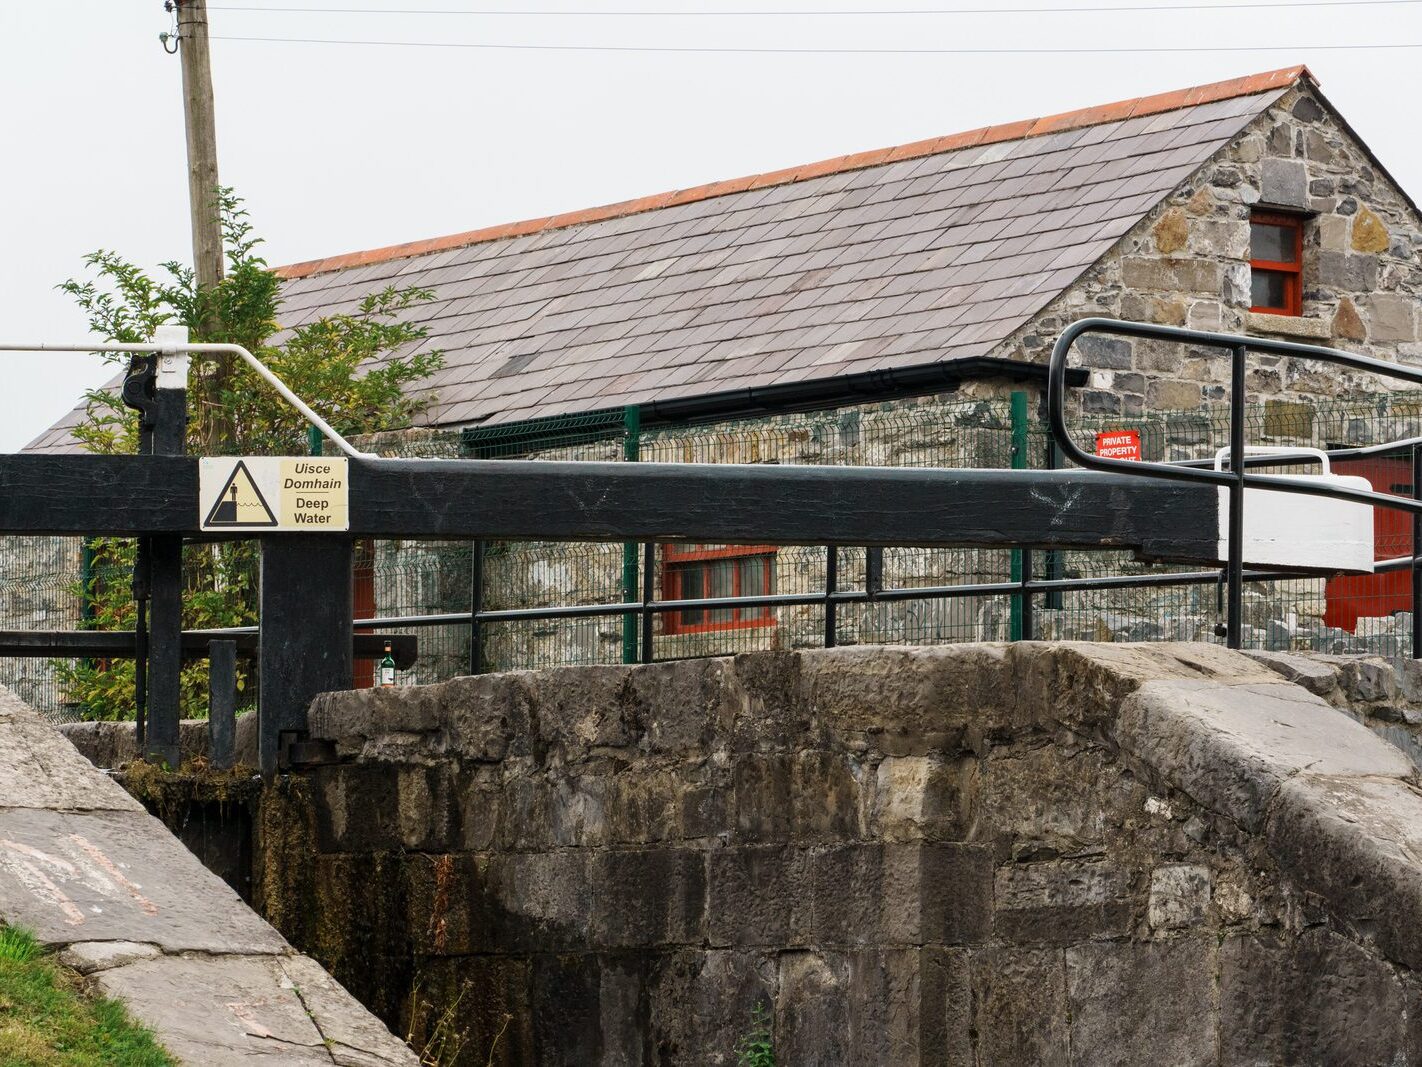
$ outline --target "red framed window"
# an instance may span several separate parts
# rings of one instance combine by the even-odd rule
[[[774,593],[776,552],[775,546],[734,546],[710,544],[676,544],[663,547],[663,598],[681,600],[767,595]],[[665,614],[664,632],[671,634],[704,632],[776,625],[773,609],[764,606],[684,610]]]
[[[1251,311],[1278,315],[1299,316],[1302,312],[1302,263],[1303,227],[1301,217],[1278,213],[1254,212],[1250,219]]]

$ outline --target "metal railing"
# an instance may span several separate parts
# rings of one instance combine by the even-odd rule
[[[1227,488],[1229,501],[1225,582],[1227,598],[1225,643],[1231,648],[1242,648],[1245,496],[1249,487],[1356,502],[1412,514],[1413,553],[1409,558],[1386,561],[1374,571],[1411,568],[1414,607],[1422,587],[1422,449],[1422,436],[1359,448],[1327,451],[1328,458],[1354,458],[1412,451],[1412,499],[1322,481],[1307,481],[1280,475],[1249,475],[1248,467],[1314,460],[1315,454],[1247,456],[1245,440],[1246,364],[1250,352],[1309,359],[1422,385],[1422,372],[1375,358],[1329,348],[1275,340],[1089,317],[1071,324],[1056,341],[1049,363],[1048,418],[1054,440],[1066,458],[1086,469],[1171,480],[1200,482]],[[1178,463],[1115,459],[1086,452],[1073,440],[1066,417],[1066,369],[1071,347],[1080,337],[1091,333],[1186,343],[1230,351],[1231,377],[1229,408],[1229,472],[1201,466],[1201,461]],[[1422,627],[1413,625],[1412,658],[1422,658]]]
[[[658,578],[666,564],[651,545],[576,546],[597,565],[535,588],[528,571],[561,557],[562,545],[472,545],[466,542],[427,552],[419,543],[377,545],[374,599],[356,627],[406,628],[421,633],[420,681],[471,670],[713,654],[758,647],[873,641],[944,641],[1089,634],[1104,614],[1126,612],[1178,635],[1175,612],[1194,612],[1183,629],[1202,638],[1224,614],[1229,569],[1124,574],[1119,552],[964,549],[926,553],[814,547],[782,549],[776,583],[790,588],[753,597],[659,600]],[[712,425],[639,428],[629,413],[571,418],[533,434],[494,427],[473,443],[465,434],[435,432],[361,447],[443,457],[463,455],[709,462],[756,462],[1001,467],[1052,467],[1054,429],[1005,397],[988,399],[942,397],[890,408],[847,409]],[[1234,438],[1236,425],[1274,441],[1335,443],[1399,437],[1399,442],[1327,450],[1335,460],[1386,456],[1421,439],[1399,436],[1422,428],[1422,394],[1378,394],[1365,402],[1318,398],[1292,413],[1283,402],[1249,406],[1243,393],[1228,407],[1072,418],[1078,434],[1138,425],[1146,455],[1171,457],[1170,470],[1197,470],[1209,460],[1191,458]],[[654,621],[670,612],[726,608],[794,609],[763,630],[717,631],[684,641],[658,632]],[[39,562],[31,565],[17,548],[12,581],[34,581],[36,599],[62,601],[64,611],[32,625],[78,624],[86,599],[63,590],[79,584],[80,559]],[[1330,349],[1096,320],[1091,327],[1165,339],[1309,357]],[[1309,583],[1291,582],[1287,596],[1310,600],[1308,626],[1316,610],[1323,649],[1353,623],[1322,624],[1324,584],[1312,571]],[[1422,374],[1339,352],[1351,366],[1416,382]],[[870,612],[849,607],[956,601],[971,605],[942,612],[905,608]],[[1422,581],[1411,554],[1377,562],[1376,573],[1412,569],[1415,605]],[[1240,568],[1240,583],[1301,578],[1305,572]],[[1248,642],[1265,642],[1263,609],[1256,597],[1248,602],[1257,615]],[[1098,466],[1099,456],[1056,448],[1065,461]],[[1380,637],[1367,646],[1398,649],[1406,623],[1398,623],[1395,636]],[[59,708],[63,697],[50,681],[31,686]],[[573,620],[620,619],[622,626],[585,626],[572,636]],[[596,644],[595,659],[572,649],[574,636]],[[1244,469],[1280,463],[1279,457],[1245,457]],[[1375,492],[1365,502],[1398,508],[1398,498]],[[1211,593],[1172,594],[1169,589],[1213,585]],[[1142,474],[1157,465],[1132,461],[1126,473]],[[1413,652],[1422,644],[1422,627],[1412,627]],[[1412,514],[1416,547],[1420,509],[1403,505]],[[1300,627],[1295,637],[1309,648],[1310,632]],[[1337,595],[1331,582],[1326,597],[1331,611]],[[1346,594],[1362,602],[1382,594]],[[551,637],[556,619],[570,622]],[[1069,340],[1087,331],[1081,322]]]

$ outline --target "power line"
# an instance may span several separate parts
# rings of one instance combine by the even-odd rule
[[[1422,43],[1290,45],[1100,47],[988,48],[762,47],[595,45],[469,42],[400,41],[214,35],[211,40],[258,43],[531,51],[630,53],[711,53],[835,55],[1000,55],[1285,52],[1368,50],[1405,50],[1422,48]]]
[[[1418,4],[1421,0],[1284,0],[1280,2],[1250,1],[1218,4],[1180,3],[1145,5],[1051,7],[1005,7],[938,9],[897,9],[801,10],[779,9],[703,10],[673,11],[664,10],[508,9],[410,9],[327,7],[267,7],[243,5],[211,5],[211,10],[272,13],[478,16],[706,17],[903,16],[941,16],[964,15],[1115,13],[1130,12],[1221,11],[1284,9],[1323,7],[1395,6]]]

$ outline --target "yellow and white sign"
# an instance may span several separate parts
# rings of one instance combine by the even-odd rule
[[[348,459],[316,457],[207,457],[200,459],[199,514],[201,530],[213,532],[341,532],[349,530]]]

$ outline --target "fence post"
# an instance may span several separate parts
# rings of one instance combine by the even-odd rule
[[[1010,421],[1012,441],[1010,465],[1012,469],[1025,469],[1028,465],[1028,398],[1025,391],[1015,390],[1010,395]],[[1030,594],[1024,590],[1011,595],[1009,606],[1009,639],[1015,641],[1030,637]],[[1021,584],[1030,579],[1031,558],[1029,552],[1021,549],[1012,549],[1010,559],[1010,580]]]
[[[837,605],[833,595],[837,590],[838,551],[835,546],[827,546],[825,596],[824,648],[832,648],[836,646],[837,638]]]
[[[181,759],[180,743],[183,600],[183,538],[179,535],[166,534],[149,537],[149,632],[147,692],[148,720],[142,751],[145,761],[177,768]],[[158,356],[154,389],[153,428],[149,442],[152,455],[182,456],[186,453],[188,356],[165,352]],[[187,328],[163,326],[155,329],[154,341],[181,351],[188,341]]]
[[[1413,659],[1422,659],[1422,628],[1418,620],[1419,607],[1422,603],[1422,513],[1414,511],[1412,515],[1412,563],[1411,568],[1412,612],[1411,655]],[[1414,500],[1422,500],[1422,446],[1414,445],[1412,449],[1412,494]]]
[[[80,629],[89,629],[95,617],[94,588],[94,575],[95,553],[92,538],[85,537],[81,544],[80,574],[81,582],[80,615],[81,622]],[[87,658],[83,661],[86,667],[92,669],[97,661],[91,658]]]
[[[656,543],[648,541],[643,547],[641,634],[640,662],[651,663],[654,659],[653,626],[654,616],[650,609],[655,585]]]
[[[625,542],[622,547],[622,597],[624,603],[634,603],[639,597],[638,584],[637,543]],[[640,407],[635,404],[624,407],[623,459],[628,462],[637,462],[640,458]],[[638,662],[638,630],[636,614],[630,612],[623,616],[622,661],[629,664]]]
[[[1240,649],[1242,645],[1242,617],[1244,514],[1246,465],[1244,452],[1245,446],[1244,400],[1247,348],[1240,344],[1232,349],[1230,416],[1230,461],[1233,478],[1229,486],[1228,558],[1226,562],[1227,592],[1226,645],[1232,649]]]
[[[323,435],[319,428],[313,425],[308,428],[308,451],[310,456],[318,457],[323,455]]]
[[[1045,553],[1045,571],[1047,580],[1060,580],[1065,577],[1064,554],[1059,550],[1050,550]],[[1045,470],[1058,470],[1060,463],[1060,456],[1056,442],[1049,436],[1046,444],[1045,457]],[[1044,604],[1045,608],[1061,610],[1064,602],[1062,591],[1056,590],[1046,594]]]
[[[477,675],[483,672],[482,626],[480,616],[484,608],[484,595],[485,541],[475,540],[471,546],[471,587],[469,675]]]
[[[866,550],[866,562],[865,585],[866,592],[871,602],[883,589],[883,547],[870,546]]]

